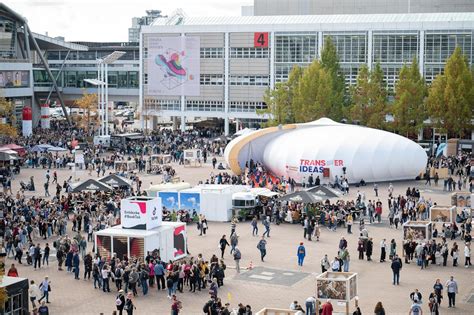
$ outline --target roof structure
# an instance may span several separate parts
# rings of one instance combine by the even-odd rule
[[[224,17],[187,17],[180,21],[180,23],[175,25],[246,25],[293,24],[348,24],[352,23],[356,24],[365,23],[373,24],[394,23],[412,23],[435,22],[474,22],[474,12],[458,13],[431,13],[397,14],[365,14],[343,15],[311,15],[289,16],[246,16]],[[168,18],[160,18],[155,20],[152,26],[175,26],[167,24]]]

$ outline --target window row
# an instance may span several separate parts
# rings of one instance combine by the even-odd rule
[[[144,98],[144,105],[145,109],[149,114],[153,114],[153,111],[160,112],[158,111],[167,110],[172,110],[177,111],[181,110],[180,100],[160,99],[145,98],[147,97]]]
[[[186,110],[189,111],[223,111],[224,109],[224,105],[223,101],[197,101],[187,100],[186,103]]]
[[[416,34],[410,35],[387,35],[373,35],[373,62],[390,63],[398,63],[411,62],[416,57],[418,57],[418,37]]]
[[[230,85],[237,86],[268,86],[270,80],[268,75],[231,75],[229,81],[230,81]]]
[[[456,47],[459,46],[470,62],[472,58],[472,38],[471,34],[425,34],[425,62],[444,63],[449,56],[453,53]]]
[[[97,79],[97,71],[65,71],[59,76],[58,82],[59,86],[66,87],[81,88],[90,87],[92,86],[84,81],[86,79]],[[108,82],[109,88],[138,88],[139,82],[139,78],[138,71],[108,71]],[[33,70],[34,86],[51,86],[52,83],[46,71],[44,70]],[[57,77],[59,70],[52,70],[53,76]]]
[[[293,63],[312,62],[317,56],[317,35],[277,35],[275,38],[275,58],[276,62],[295,62]]]
[[[200,58],[204,59],[215,58],[224,58],[224,48],[219,47],[217,48],[211,48],[201,47],[200,50]]]
[[[91,50],[87,51],[70,51],[68,55],[68,51],[47,51],[47,60],[65,60],[67,56],[67,60],[96,60],[104,57],[114,52],[114,50]],[[131,50],[126,50],[124,55],[119,58],[119,60],[139,60],[139,52],[138,48]]]
[[[325,38],[330,37],[336,48],[340,63],[341,62],[360,62],[362,63],[367,61],[367,44],[365,35],[349,35],[325,35]]]
[[[224,84],[224,78],[222,74],[201,74],[200,77],[200,85],[209,86],[220,86]]]
[[[262,58],[269,58],[269,50],[268,48],[250,47],[241,47],[237,48],[233,46],[230,50],[230,58],[248,58],[252,59],[257,58],[255,59]]]
[[[262,110],[267,108],[267,107],[266,103],[262,102],[250,102],[236,101],[232,101],[230,102],[229,103],[229,111],[232,112],[254,112],[258,110]]]

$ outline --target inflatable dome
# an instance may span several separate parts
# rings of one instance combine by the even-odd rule
[[[236,138],[227,145],[224,155],[228,165],[237,176],[243,172],[247,161],[261,162],[270,172],[279,177],[292,178],[298,183],[306,182],[311,174],[315,179],[318,175],[322,183],[334,181],[335,176],[345,176],[350,183],[357,183],[361,181],[373,182],[414,179],[423,172],[427,162],[427,156],[423,148],[416,143],[399,135],[384,131],[360,126],[337,123],[327,118],[322,118],[316,121],[302,124],[294,124],[267,128],[255,131]]]

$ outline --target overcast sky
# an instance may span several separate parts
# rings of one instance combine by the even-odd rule
[[[154,9],[162,10],[163,14],[169,15],[178,8],[183,9],[187,16],[240,16],[242,5],[251,5],[253,0],[170,0],[166,1],[148,0],[2,0],[6,5],[27,19],[31,30],[44,35],[47,31],[49,36],[64,36],[67,41],[128,41],[128,29],[131,25],[131,17],[146,15],[145,10]]]

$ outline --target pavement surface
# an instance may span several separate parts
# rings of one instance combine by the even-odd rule
[[[320,242],[304,240],[302,225],[290,224],[272,225],[267,245],[267,255],[264,263],[260,262],[259,252],[256,246],[260,238],[252,236],[252,229],[249,222],[238,223],[239,247],[242,253],[241,268],[245,269],[252,264],[253,270],[243,270],[241,274],[236,274],[229,250],[225,255],[225,261],[228,266],[224,283],[218,294],[224,302],[229,302],[234,309],[240,303],[251,305],[254,312],[266,307],[287,308],[294,299],[304,305],[305,298],[315,294],[315,277],[321,272],[320,261],[326,253],[331,260],[337,253],[338,243],[342,235],[346,238],[351,258],[349,271],[358,273],[358,300],[363,314],[372,314],[376,303],[381,300],[387,314],[408,314],[410,306],[409,294],[417,287],[423,295],[423,313],[428,314],[428,297],[437,278],[444,284],[452,274],[458,282],[459,290],[456,307],[447,309],[447,297],[445,291],[440,314],[474,314],[474,268],[464,268],[464,258],[460,256],[460,266],[453,268],[450,256],[447,267],[430,265],[425,271],[413,264],[402,266],[400,286],[393,286],[390,264],[377,262],[380,254],[379,243],[382,238],[395,239],[401,254],[402,231],[389,228],[387,221],[387,207],[388,183],[379,183],[379,198],[384,202],[383,223],[368,225],[369,234],[374,240],[373,261],[358,260],[357,245],[357,233],[349,234],[343,228],[334,232],[322,228]],[[19,275],[40,282],[47,274],[52,282],[50,314],[111,314],[115,307],[116,292],[106,293],[94,288],[91,280],[74,280],[73,274],[57,270],[55,259],[51,259],[50,265],[35,271],[31,266],[18,266]],[[207,260],[214,254],[218,254],[218,241],[223,234],[230,235],[230,224],[210,222],[207,235],[200,237],[194,225],[188,225],[188,246],[192,256],[202,253]],[[140,293],[135,302],[137,308],[135,314],[169,314],[171,304],[164,291],[158,292],[155,286],[146,297]],[[420,182],[394,182],[395,194],[405,194],[407,186],[420,188],[422,194],[441,205],[450,205],[450,193],[442,192],[442,187],[425,186]],[[177,294],[183,305],[182,314],[202,314],[202,307],[209,297],[207,290],[190,294],[185,287],[184,293]],[[194,184],[209,177],[210,172],[219,173],[208,164],[200,168],[186,168],[175,165],[178,175],[183,180]],[[43,188],[45,169],[23,169],[13,182],[13,191],[18,190],[20,180],[27,181],[30,176],[34,176],[37,188]],[[305,243],[307,256],[302,267],[297,266],[296,250],[300,241]],[[143,187],[161,182],[161,176],[142,175]],[[374,199],[375,195],[371,185],[360,188],[368,199]],[[73,173],[69,170],[58,170],[60,184]],[[350,194],[343,199],[354,199],[358,189],[352,186]],[[77,171],[76,178],[83,179],[90,177],[85,171]],[[334,303],[335,311],[343,311],[344,307]],[[41,189],[32,194],[40,195],[44,193]],[[6,259],[7,268],[14,260]],[[358,231],[359,226],[355,223],[353,230]],[[88,250],[92,250],[92,244],[88,243]],[[47,241],[52,245],[54,238]],[[260,224],[260,234],[264,230]],[[351,312],[355,309],[352,302]],[[116,289],[112,282],[111,288]]]

